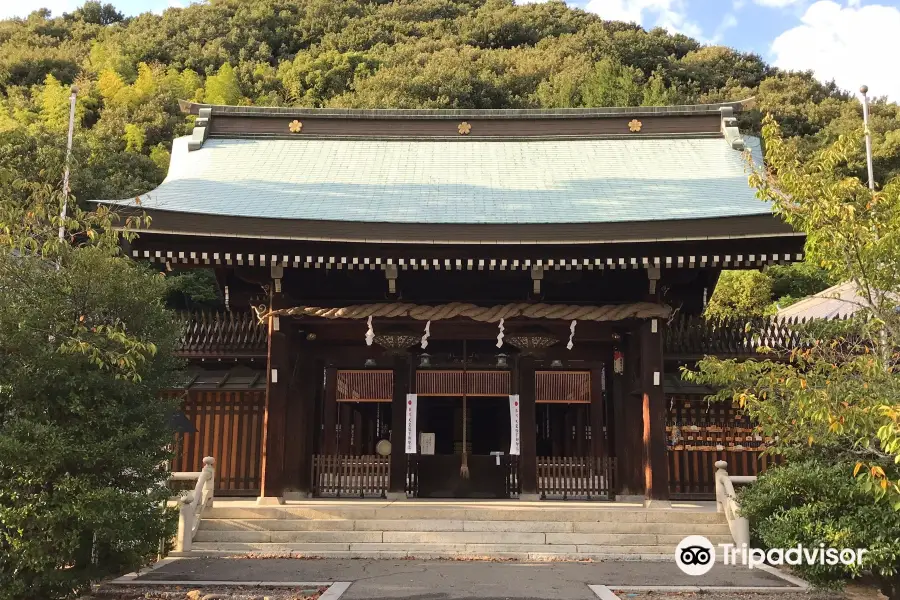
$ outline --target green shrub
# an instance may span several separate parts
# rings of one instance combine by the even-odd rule
[[[868,549],[861,566],[874,575],[886,595],[893,600],[900,598],[900,512],[896,511],[886,502],[873,504],[871,496],[857,485],[851,475],[854,466],[841,463],[827,464],[820,461],[805,460],[769,470],[754,484],[739,491],[742,515],[749,519],[754,544],[764,548],[817,547],[824,543],[826,547]],[[861,569],[838,564],[834,566],[824,565],[800,565],[795,568],[800,575],[816,585],[824,587],[838,587],[845,579],[861,575]]]
[[[167,451],[164,447],[173,440],[170,419],[175,407],[159,398],[159,389],[170,384],[177,365],[174,352],[179,327],[163,303],[168,284],[134,262],[92,247],[67,251],[57,263],[4,250],[0,254],[0,600],[46,600],[74,597],[94,581],[141,565],[153,557],[162,538],[174,534],[172,516],[166,518],[160,507],[168,493],[165,487]]]

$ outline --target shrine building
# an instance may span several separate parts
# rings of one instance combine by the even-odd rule
[[[182,104],[196,119],[192,135],[174,140],[169,174],[159,187],[138,198],[104,203],[149,214],[153,223],[126,250],[134,258],[167,270],[206,268],[214,271],[228,311],[194,320],[185,337],[191,377],[177,393],[185,397],[185,413],[198,430],[183,437],[177,453],[184,470],[195,471],[206,453],[217,458],[218,494],[256,495],[262,503],[317,496],[408,498],[555,498],[668,500],[675,480],[707,463],[672,458],[673,450],[749,451],[756,437],[733,409],[703,413],[679,396],[685,386],[663,348],[670,328],[700,315],[723,269],[754,269],[801,260],[804,238],[772,214],[748,185],[748,154],[761,165],[760,139],[740,134],[736,118],[744,103],[713,105],[542,110],[374,110],[275,108]]]

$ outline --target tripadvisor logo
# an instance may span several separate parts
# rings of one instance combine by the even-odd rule
[[[713,545],[706,537],[693,535],[685,538],[676,546],[675,557],[676,563],[682,572],[689,575],[696,576],[704,575],[711,570],[715,562],[715,549]]]
[[[737,546],[733,544],[719,544],[721,558],[724,565],[744,565],[751,569],[768,564],[775,566],[792,565],[823,565],[834,566],[838,564],[849,566],[861,564],[868,549],[845,549],[828,548],[823,544],[810,548],[799,545],[788,549],[776,548],[765,550],[757,548],[751,548],[744,544]],[[676,563],[683,573],[694,576],[704,575],[711,570],[715,563],[716,557],[715,546],[704,536],[687,536],[676,546],[675,557]]]

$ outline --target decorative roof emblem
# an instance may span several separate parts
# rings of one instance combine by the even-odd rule
[[[642,122],[636,119],[632,119],[628,124],[629,130],[632,132],[640,132],[642,128]]]
[[[289,131],[292,133],[301,133],[303,125],[299,120],[293,120],[289,125]]]
[[[461,135],[467,135],[471,132],[472,126],[470,123],[463,121],[458,126],[458,133]]]

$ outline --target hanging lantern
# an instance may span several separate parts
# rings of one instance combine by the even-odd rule
[[[508,368],[508,355],[502,353],[497,355],[496,360],[496,367],[499,369],[503,369]]]
[[[614,373],[620,375],[624,373],[624,354],[620,351],[614,351]]]
[[[537,327],[527,327],[505,336],[505,340],[513,346],[518,348],[524,353],[534,353],[554,345],[560,340],[544,329]]]
[[[428,353],[421,353],[419,360],[419,368],[431,368],[430,356]]]
[[[421,336],[402,329],[387,329],[382,332],[377,333],[374,337],[374,342],[380,346],[391,352],[402,352],[421,341]]]

